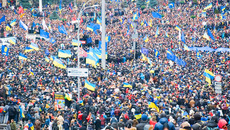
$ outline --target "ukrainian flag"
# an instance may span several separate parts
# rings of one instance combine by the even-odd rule
[[[102,20],[99,18],[97,18],[97,24],[101,24],[100,25],[102,24]]]
[[[150,41],[149,40],[147,35],[146,35],[143,40],[146,42]]]
[[[31,12],[35,11],[34,10],[34,8],[31,8]]]
[[[157,107],[155,103],[151,102],[147,103],[149,104],[149,108],[153,108],[157,110],[157,112],[159,112],[159,108]]]
[[[30,69],[30,74],[33,75],[34,75],[34,73],[32,69]]]
[[[133,86],[127,83],[123,83],[123,87],[133,88],[131,87]]]
[[[110,42],[111,38],[111,36],[106,36],[105,40],[106,42]]]
[[[91,26],[87,25],[87,30],[92,31],[93,31],[93,28]]]
[[[85,86],[88,90],[95,91],[95,89],[96,85],[89,82],[90,81],[85,80]]]
[[[166,37],[169,37],[168,32],[167,34],[167,30],[165,33]]]
[[[190,50],[187,45],[184,44],[184,50],[190,51]]]
[[[209,75],[206,75],[206,77],[205,82],[206,80],[209,84],[210,86],[211,84],[211,79]]]
[[[34,49],[30,47],[26,47],[25,49],[25,53],[33,51]]]
[[[54,66],[64,69],[66,69],[66,65],[60,60],[56,58],[56,59],[53,60],[53,62]]]
[[[152,19],[150,19],[149,26],[152,27]]]
[[[130,23],[132,28],[133,28],[133,26],[132,22]]]
[[[51,56],[50,58],[51,60],[55,60],[56,58],[56,56]]]
[[[152,67],[152,62],[150,58],[148,56],[147,58],[148,62]]]
[[[181,31],[181,28],[177,25],[175,28],[176,30]]]
[[[38,51],[39,49],[38,45],[34,43],[31,43],[31,45],[29,47],[33,48],[34,50]]]
[[[133,14],[133,21],[138,19],[137,12]]]
[[[10,38],[8,42],[12,44],[16,44],[16,39],[14,38]]]
[[[50,61],[48,57],[46,55],[45,60],[47,62],[49,62]]]
[[[11,31],[11,26],[10,28],[9,24],[7,24],[6,29],[6,31]]]
[[[75,46],[81,45],[81,41],[80,41],[73,39],[72,40],[72,45]]]
[[[135,114],[135,117],[137,120],[141,118],[142,114]]]
[[[19,53],[19,59],[22,60],[27,60],[27,56],[23,55],[25,54]]]
[[[209,4],[209,5],[204,8],[204,12],[205,11],[212,8],[212,3]]]
[[[142,55],[141,56],[143,61],[148,61],[147,57],[142,53]]]
[[[141,25],[141,26],[145,24],[144,23],[142,20]]]
[[[210,71],[207,69],[206,68],[203,74],[204,76],[210,78],[210,79],[214,79],[215,75]]]
[[[203,36],[203,38],[204,38],[210,41],[210,37],[208,35],[206,31]]]
[[[158,51],[155,49],[154,48],[155,57],[158,57],[160,55],[159,51]]]
[[[91,55],[87,55],[86,62],[86,64],[90,64],[94,67],[96,68],[97,60],[98,59],[96,59]]]
[[[58,53],[58,57],[65,58],[69,58],[73,55],[71,55],[71,51],[69,50],[59,50]]]
[[[196,55],[198,59],[201,59],[201,55],[197,49],[196,50]]]
[[[146,4],[149,4],[150,0],[146,0]]]
[[[16,24],[16,19],[15,19],[11,21],[10,25],[13,26]]]
[[[80,100],[79,103],[80,104],[83,106],[84,105],[83,100]]]
[[[158,26],[155,34],[156,39],[159,34],[159,29]]]
[[[21,18],[26,14],[24,13],[20,15],[20,19]]]

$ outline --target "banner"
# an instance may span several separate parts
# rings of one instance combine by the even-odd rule
[[[61,107],[61,109],[64,109],[65,105],[65,103],[64,94],[62,93],[55,93],[55,102],[57,102],[57,106]]]

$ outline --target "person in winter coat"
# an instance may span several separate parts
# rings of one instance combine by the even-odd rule
[[[95,129],[97,130],[101,130],[101,120],[99,118],[98,116],[95,122]]]
[[[64,122],[63,126],[64,130],[69,130],[69,128],[70,124],[68,119],[65,119]]]
[[[141,121],[138,125],[137,123],[136,129],[137,127],[137,130],[144,130],[144,126],[148,123],[148,116],[145,114],[144,113],[141,117]]]
[[[158,124],[157,122],[154,128],[154,130],[163,130],[163,127],[165,126],[163,126],[166,122],[168,124],[169,128],[169,130],[175,130],[175,127],[173,123],[172,122],[168,122],[168,119],[167,119],[165,114],[161,114],[161,116],[159,117],[161,117],[159,121],[158,120]]]
[[[210,118],[212,119],[208,121],[207,126],[208,130],[209,128],[214,129],[218,129],[218,124],[217,126],[218,121],[218,117],[214,116]]]
[[[34,126],[35,130],[40,130],[41,128],[41,122],[37,119],[35,122]]]
[[[16,130],[16,122],[15,124],[14,119],[11,119],[11,123],[10,124],[11,130]]]

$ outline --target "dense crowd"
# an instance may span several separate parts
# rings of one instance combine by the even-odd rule
[[[53,56],[58,56],[58,49],[71,50],[72,57],[60,59],[68,67],[77,67],[77,47],[72,45],[72,39],[77,39],[77,25],[73,24],[83,4],[79,4],[76,8],[70,9],[69,5],[63,6],[60,12],[57,6],[45,6],[43,14],[36,10],[28,9],[19,14],[19,7],[9,7],[0,9],[0,18],[5,17],[5,21],[1,23],[0,28],[5,37],[16,36],[16,44],[10,43],[8,56],[3,55],[3,49],[0,54],[0,75],[1,79],[0,94],[0,124],[7,124],[7,129],[16,130],[38,130],[42,129],[57,130],[74,130],[81,129],[98,130],[102,129],[129,130],[207,130],[221,129],[227,130],[230,120],[229,106],[230,100],[230,70],[229,66],[230,60],[230,51],[197,51],[185,49],[185,46],[191,47],[209,47],[213,49],[224,48],[230,48],[230,26],[229,1],[199,0],[196,4],[188,0],[183,3],[177,2],[170,9],[168,3],[160,4],[153,8],[137,9],[135,2],[127,1],[128,7],[122,9],[120,3],[115,1],[109,2],[106,7],[106,36],[111,38],[107,44],[108,57],[106,61],[106,70],[100,67],[101,63],[95,67],[86,63],[86,57],[80,57],[80,68],[89,68],[89,74],[87,78],[80,78],[80,99],[77,98],[77,77],[67,77],[67,70],[55,66],[51,60]],[[89,51],[90,47],[97,48],[102,35],[100,30],[93,31],[87,30],[87,25],[96,24],[101,15],[101,6],[93,8],[87,8],[82,15],[80,25],[80,39],[87,42],[81,46],[85,51]],[[222,93],[218,95],[215,91],[215,81],[208,82],[203,74],[206,69],[216,75],[221,75]],[[43,28],[55,42],[42,38],[28,39],[28,31],[39,32]],[[185,61],[187,65],[180,65],[166,57],[169,49],[179,58]],[[25,48],[31,45],[31,43],[37,44],[39,49],[25,53]],[[94,92],[84,87],[86,80],[96,85]],[[60,18],[52,21],[50,17],[55,10]],[[203,36],[209,29],[215,40]],[[215,14],[215,10],[223,11],[221,7],[225,7],[224,12],[224,18],[219,14]],[[58,27],[64,25],[67,35],[59,32]],[[20,20],[30,28],[25,31],[19,24]],[[152,12],[156,12],[162,15],[162,18],[153,18]],[[19,52],[27,56],[27,60],[19,60]],[[212,2],[212,8],[206,10],[206,15],[201,11]],[[10,26],[11,30],[6,29],[13,19],[17,20],[15,25]],[[62,104],[56,100],[58,95],[64,97]],[[133,42],[137,43],[136,54],[133,49]],[[131,34],[138,33],[138,38],[133,39]],[[185,38],[181,42],[182,31]],[[180,27],[181,31],[176,30],[176,26]],[[136,12],[138,18],[133,18]],[[150,61],[144,59],[145,55]],[[202,57],[197,57],[198,52]],[[48,28],[44,27],[44,22]],[[148,51],[143,52],[143,48]],[[128,87],[123,85],[128,83]]]

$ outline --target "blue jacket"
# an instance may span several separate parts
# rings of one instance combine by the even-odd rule
[[[164,117],[162,118],[161,118],[157,124],[155,126],[154,130],[163,130],[163,125],[164,123],[168,123],[169,127],[169,130],[175,130],[174,124],[172,122],[168,122],[168,119]]]

